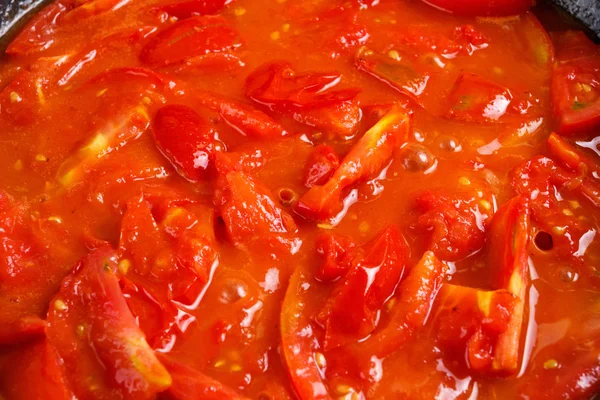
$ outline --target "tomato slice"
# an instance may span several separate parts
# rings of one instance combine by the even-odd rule
[[[505,16],[519,14],[531,8],[536,3],[532,0],[500,0],[492,2],[484,0],[421,0],[436,8],[456,15],[473,16]]]
[[[344,158],[332,176],[324,185],[311,187],[308,192],[303,195],[294,210],[303,217],[319,220],[325,220],[336,215],[342,208],[342,200],[346,189],[378,173],[391,158],[395,149],[408,140],[411,127],[411,117],[404,109],[398,106],[394,106],[372,127],[367,131]]]
[[[76,396],[87,398],[103,397],[108,398],[149,398],[171,386],[171,378],[164,366],[160,363],[144,337],[128,307],[115,274],[117,270],[117,256],[111,248],[105,247],[90,253],[78,266],[73,274],[65,279],[59,292],[49,305],[47,334],[49,342],[56,350],[64,362],[67,376]]]
[[[548,145],[551,153],[557,160],[567,168],[575,172],[592,177],[600,177],[600,166],[597,161],[591,158],[580,149],[577,148],[555,133],[551,133],[548,139]]]
[[[152,66],[159,67],[181,63],[190,58],[210,53],[216,53],[234,50],[243,44],[238,34],[227,22],[222,16],[195,16],[177,22],[152,38],[142,50],[140,57],[141,61]]]
[[[558,133],[566,135],[575,135],[589,133],[600,126],[600,47],[595,45],[582,33],[565,32],[556,38],[557,56],[557,62],[554,69],[552,80],[552,96],[553,106],[558,119]]]
[[[274,201],[268,189],[255,179],[243,172],[234,170],[235,171],[222,172],[218,180],[214,200],[224,221],[230,239],[236,246],[263,249],[278,252],[282,251],[293,254],[297,252],[302,242],[297,235],[297,228],[293,218]]]
[[[243,400],[248,398],[240,395],[232,389],[225,386],[219,382],[188,366],[175,361],[169,357],[162,354],[158,353],[158,358],[167,369],[172,377],[173,382],[166,393],[166,397],[175,400],[201,399],[212,400]]]
[[[314,332],[318,328],[311,318],[305,311],[309,294],[305,288],[313,282],[312,275],[303,267],[297,267],[290,279],[281,310],[280,323],[281,341],[284,360],[293,385],[299,398],[304,399],[325,400],[334,399],[329,393],[321,371],[318,365],[318,343],[309,335],[304,332]]]
[[[447,117],[463,121],[483,123],[488,122],[497,122],[506,114],[513,99],[511,92],[506,88],[470,73],[463,72],[457,79],[449,96],[450,108],[447,113]]]
[[[368,243],[353,253],[353,258],[349,270],[333,290],[332,294],[319,314],[318,319],[325,327],[324,350],[330,350],[354,342],[365,337],[375,329],[377,315],[384,303],[393,293],[404,272],[408,250],[405,239],[395,226],[389,226]]]
[[[515,303],[506,331],[499,335],[495,351],[493,357],[492,370],[500,372],[515,373],[519,365],[521,333],[526,317],[524,313],[526,299],[530,281],[529,277],[528,248],[530,237],[530,200],[524,196],[517,196],[509,201],[498,210],[491,224],[489,256],[490,265],[495,268],[497,279],[494,280],[498,288],[505,289],[515,296]]]
[[[520,16],[517,27],[517,31],[527,53],[530,54],[532,59],[538,67],[545,69],[543,70],[551,71],[554,61],[554,47],[548,34],[539,21],[532,12],[526,12]]]
[[[158,6],[152,8],[153,11],[164,12],[173,17],[179,19],[183,19],[198,15],[211,15],[219,13],[224,7],[232,2],[232,0],[181,0]]]
[[[36,14],[9,45],[6,50],[6,54],[21,55],[27,55],[47,50],[54,42],[54,37],[56,29],[55,21],[68,10],[71,8],[71,1],[57,1],[49,4]]]
[[[363,45],[357,52],[355,58],[355,64],[359,70],[364,72],[378,79],[406,96],[418,105],[422,106],[419,97],[425,90],[430,77],[429,73],[417,70],[417,65],[401,58],[397,59],[388,56],[377,52]]]
[[[316,278],[321,281],[327,282],[334,281],[345,275],[350,268],[352,259],[354,255],[354,249],[357,245],[353,240],[347,237],[338,235],[320,235],[316,241],[316,252],[324,257],[323,262],[317,271]]]
[[[261,111],[254,108],[246,104],[221,96],[207,92],[196,92],[192,97],[198,104],[219,113],[220,116],[234,129],[244,135],[249,137],[261,139],[267,139],[280,138],[288,135],[288,132],[277,122]]]
[[[467,366],[473,370],[481,372],[490,372],[494,357],[494,351],[499,334],[506,332],[515,301],[515,296],[505,289],[488,291],[445,283],[440,290],[437,299],[433,318],[437,321],[439,331],[437,336],[443,345],[456,353],[459,359],[466,355]]]
[[[279,61],[262,65],[246,78],[246,95],[258,103],[266,106],[273,111],[293,118],[299,122],[320,129],[342,135],[352,135],[357,127],[360,117],[358,107],[354,104],[353,100],[361,90],[355,88],[332,90],[341,80],[341,74],[334,72],[305,73],[299,74],[295,72],[290,63],[283,61]]]
[[[158,110],[153,123],[154,138],[159,149],[183,177],[192,181],[203,180],[214,162],[214,140],[211,130],[208,125],[192,108],[182,105],[167,105]]]
[[[447,270],[447,266],[435,257],[434,252],[428,251],[423,256],[419,262],[412,268],[404,281],[400,283],[392,300],[389,311],[382,319],[380,325],[367,340],[353,345],[353,351],[356,353],[373,355],[382,358],[398,350],[421,328],[427,323],[435,299],[441,286]]]
[[[333,174],[339,166],[339,158],[332,147],[328,145],[323,144],[315,147],[306,161],[303,174],[303,185],[309,188],[316,185],[323,185]]]
[[[491,218],[492,214],[489,208],[492,201],[491,195],[484,198],[477,197],[475,191],[471,194],[450,194],[440,190],[427,190],[419,195],[415,202],[415,209],[421,214],[413,226],[419,233],[428,238],[429,247],[439,258],[449,261],[456,261],[466,257],[482,249],[485,243],[485,229]],[[482,204],[487,205],[488,209],[484,208]]]

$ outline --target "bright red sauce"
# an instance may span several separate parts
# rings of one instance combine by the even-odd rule
[[[484,399],[591,398],[600,388],[599,220],[600,192],[597,137],[600,119],[600,49],[579,32],[560,31],[561,22],[548,33],[531,12],[500,18],[455,17],[420,2],[382,0],[378,2],[301,0],[165,1],[63,0],[44,7],[14,39],[0,63],[0,396],[6,399],[233,399]]]

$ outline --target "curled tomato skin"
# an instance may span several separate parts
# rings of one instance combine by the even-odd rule
[[[117,269],[117,254],[108,246],[96,250],[86,257],[75,269],[74,273],[65,279],[59,292],[50,304],[47,334],[49,341],[63,360],[69,382],[76,396],[86,398],[149,398],[166,389],[171,385],[171,378],[150,347],[129,309],[115,273]],[[98,376],[106,376],[105,379],[93,379]],[[90,386],[89,378],[92,377],[94,385]]]
[[[208,174],[209,169],[214,162],[215,145],[209,126],[192,108],[182,105],[167,105],[158,110],[153,122],[153,128],[154,136],[157,146],[161,152],[173,165],[180,174],[191,181],[203,180]]]
[[[230,51],[243,45],[236,31],[231,27],[222,16],[195,16],[177,22],[152,38],[141,51],[140,56],[141,61],[151,66],[158,67],[181,63],[190,58],[206,54]]]
[[[499,0],[494,2],[483,0],[422,0],[426,3],[436,8],[456,15],[473,16],[503,16],[519,14],[531,8],[536,3],[532,0]]]
[[[344,136],[352,135],[356,130],[360,117],[358,106],[353,101],[360,91],[356,88],[352,88],[332,90],[341,80],[341,74],[334,72],[315,72],[297,73],[287,61],[275,61],[259,67],[247,77],[245,90],[248,97],[256,102],[265,106],[275,112],[291,117],[299,122],[325,131]]]
[[[306,161],[303,176],[303,182],[306,187],[311,187],[317,185],[323,185],[333,174],[339,166],[339,158],[331,146],[322,144],[314,148],[314,149]]]
[[[297,213],[306,218],[318,220],[325,220],[336,215],[342,208],[342,200],[346,189],[378,173],[390,160],[395,149],[407,141],[411,126],[411,116],[399,106],[395,105],[372,127],[364,134],[343,159],[340,165],[325,184],[311,187],[300,199],[295,208]]]

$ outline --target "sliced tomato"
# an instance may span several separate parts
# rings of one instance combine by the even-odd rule
[[[513,99],[511,92],[506,88],[493,82],[481,78],[473,74],[464,72],[457,79],[449,96],[450,109],[448,110],[447,117],[463,121],[483,123],[488,122],[497,122],[506,114]]]
[[[398,350],[421,328],[427,323],[434,301],[441,286],[447,269],[446,265],[436,258],[433,252],[427,251],[416,266],[412,268],[406,278],[397,288],[391,308],[383,318],[380,325],[367,340],[353,345],[354,351],[361,354],[369,354],[382,358]]]
[[[396,59],[377,52],[367,47],[363,46],[357,52],[355,58],[355,64],[359,70],[364,72],[378,79],[406,96],[417,104],[422,106],[419,97],[425,90],[430,77],[429,73],[417,70],[417,65],[401,58]]]
[[[223,219],[230,239],[237,246],[244,247],[261,248],[277,252],[283,249],[287,252],[293,254],[298,251],[301,241],[297,235],[297,228],[293,218],[274,201],[268,189],[259,182],[244,172],[236,170],[222,173],[218,180],[214,198],[215,204],[218,208]]]
[[[600,166],[596,160],[585,154],[583,150],[574,146],[564,139],[555,133],[551,133],[548,139],[548,145],[551,153],[557,160],[567,168],[575,172],[592,177],[600,177]]]
[[[243,400],[248,398],[242,396],[232,389],[209,377],[197,370],[193,368],[175,361],[169,357],[159,353],[159,359],[169,372],[172,378],[173,382],[167,391],[165,397],[175,400],[199,399],[214,400]]]
[[[303,195],[295,208],[296,212],[305,217],[318,220],[325,220],[336,215],[342,208],[342,200],[346,189],[378,173],[392,157],[394,150],[407,141],[411,128],[411,117],[404,109],[398,106],[394,106],[372,127],[367,131],[344,158],[332,176],[324,185],[311,187],[308,192]]]
[[[180,0],[178,1],[170,2],[166,4],[157,6],[152,8],[153,10],[166,13],[170,16],[174,17],[178,19],[183,19],[198,15],[211,15],[219,13],[224,7],[232,2],[232,0]]]
[[[518,33],[519,37],[522,41],[527,54],[529,54],[535,65],[547,71],[551,71],[554,61],[554,47],[547,32],[532,12],[526,12],[520,16],[518,25],[516,29]]]
[[[293,118],[299,122],[336,134],[347,135],[353,134],[360,118],[358,107],[352,101],[361,90],[355,88],[332,90],[341,80],[341,74],[334,72],[312,72],[300,74],[295,72],[290,63],[283,61],[277,61],[262,65],[246,78],[246,95],[258,103],[266,106],[273,111]]]
[[[197,103],[216,112],[234,129],[244,135],[249,137],[261,139],[270,139],[283,137],[288,135],[288,132],[277,122],[261,111],[243,103],[235,101],[225,97],[206,92],[195,92],[193,98]]]
[[[54,42],[54,37],[56,29],[56,20],[71,8],[71,1],[57,1],[48,5],[34,16],[9,45],[6,50],[6,54],[23,55],[31,54],[47,50]]]
[[[74,398],[67,384],[61,361],[57,355],[55,349],[51,347],[45,337],[26,346],[17,348],[19,353],[4,353],[4,358],[0,372],[0,384],[3,396],[15,400],[39,400],[43,399],[52,400],[70,400]]]
[[[333,174],[339,166],[339,158],[331,146],[322,144],[315,147],[314,149],[306,161],[304,169],[303,180],[305,186],[309,188],[316,185],[323,185]]]
[[[234,50],[243,44],[238,34],[227,22],[222,16],[196,16],[177,22],[152,38],[141,51],[140,58],[144,63],[157,67],[180,63],[190,58],[210,53],[216,53]]]
[[[481,199],[476,196],[475,192],[462,194],[451,194],[438,190],[427,190],[419,195],[415,202],[415,210],[420,213],[414,228],[428,239],[428,246],[439,258],[449,261],[455,261],[466,257],[482,249],[485,243],[486,226],[490,223],[492,214],[489,210],[482,207],[481,203],[491,204],[491,196]]]
[[[500,0],[492,2],[485,0],[422,0],[426,3],[438,9],[454,14],[468,16],[503,16],[519,14],[526,11],[535,4],[534,0]]]
[[[552,236],[554,253],[559,257],[563,258],[578,259],[579,240],[593,227],[589,222],[584,221],[569,213],[564,213],[563,210],[569,208],[568,201],[574,198],[588,201],[595,206],[600,206],[600,187],[588,178],[582,176],[580,172],[571,172],[562,168],[549,158],[539,156],[532,159],[514,169],[510,175],[512,185],[516,192],[523,194],[531,199],[532,218],[541,229]],[[560,198],[555,197],[555,192],[564,193]]]
[[[456,353],[458,357],[464,358],[469,368],[475,371],[490,373],[494,358],[494,353],[498,336],[507,330],[515,302],[515,296],[505,289],[488,291],[445,283],[441,288],[437,299],[433,318],[437,321],[438,331],[437,336],[443,346]]]
[[[208,125],[192,108],[182,105],[167,105],[158,110],[153,123],[154,137],[158,148],[173,165],[179,173],[187,179],[194,181],[203,180],[214,163],[214,155],[215,149],[213,135]]]
[[[365,337],[375,329],[377,315],[384,303],[393,293],[404,272],[408,250],[405,240],[395,226],[388,226],[369,243],[361,247],[358,252],[353,252],[353,259],[346,274],[333,290],[332,294],[318,316],[319,322],[325,326],[324,350],[330,350],[354,342]]]
[[[573,135],[589,133],[600,126],[600,47],[595,45],[582,33],[565,32],[556,38],[557,56],[557,62],[554,69],[552,80],[552,96],[553,106],[558,119],[558,133],[568,135]]]
[[[496,278],[494,281],[499,289],[505,289],[515,296],[515,304],[506,331],[499,335],[496,347],[493,355],[492,370],[504,373],[515,373],[519,365],[521,344],[521,331],[526,321],[525,304],[530,281],[529,277],[528,250],[530,238],[530,200],[524,196],[517,196],[501,207],[495,215],[490,230],[490,243],[489,254],[490,266],[495,269]]]
[[[79,265],[73,274],[65,279],[59,292],[50,304],[47,334],[49,342],[56,350],[64,362],[67,377],[77,397],[90,398],[149,398],[171,386],[171,377],[147,343],[127,305],[115,274],[118,262],[116,253],[111,248],[102,248],[90,253]]]

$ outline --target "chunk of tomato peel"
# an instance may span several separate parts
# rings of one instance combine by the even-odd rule
[[[344,158],[329,180],[325,184],[312,186],[300,199],[295,208],[296,212],[305,218],[317,220],[325,220],[336,215],[342,208],[343,197],[347,189],[360,182],[379,173],[391,159],[395,150],[408,140],[411,127],[411,118],[409,113],[398,105],[394,105],[376,124],[367,131]]]

